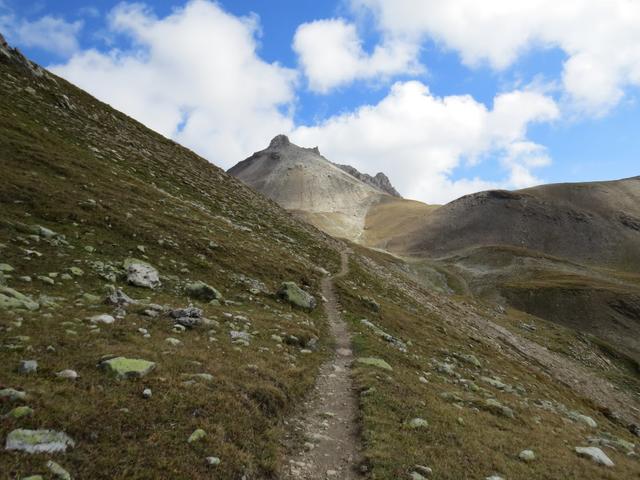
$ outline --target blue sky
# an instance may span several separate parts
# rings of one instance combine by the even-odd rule
[[[0,31],[32,59],[167,136],[188,146],[224,169],[267,145],[272,136],[283,131],[302,146],[316,146],[332,161],[351,164],[368,173],[386,172],[405,196],[435,203],[445,202],[465,193],[488,188],[520,188],[540,183],[623,178],[640,174],[640,107],[637,100],[640,75],[640,5],[624,0],[566,0],[561,9],[551,0],[519,2],[452,0],[340,0],[336,2],[167,0],[128,3],[100,0],[91,2],[0,0]]]

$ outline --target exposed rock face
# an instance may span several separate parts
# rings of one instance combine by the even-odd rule
[[[380,172],[374,176],[364,173],[359,172],[357,169],[349,165],[335,164],[340,168],[361,181],[374,187],[386,193],[395,197],[402,198],[399,192],[394,188],[389,179],[384,173]]]
[[[248,185],[275,201],[283,207],[298,214],[320,228],[335,236],[356,239],[364,229],[365,220],[369,207],[380,202],[384,198],[390,198],[388,193],[373,184],[365,182],[324,158],[317,148],[303,148],[291,143],[285,135],[278,135],[270,143],[267,149],[257,152],[227,171]]]

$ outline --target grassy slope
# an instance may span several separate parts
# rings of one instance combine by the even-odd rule
[[[314,265],[334,270],[339,262],[333,240],[305,225],[188,150],[156,134],[63,81],[34,77],[21,65],[6,62],[0,54],[0,244],[0,263],[9,263],[15,270],[7,280],[8,285],[36,299],[43,295],[54,297],[57,306],[30,313],[0,311],[0,387],[12,387],[28,392],[27,404],[36,410],[32,417],[0,422],[0,438],[15,428],[48,428],[66,431],[78,444],[70,453],[52,456],[77,478],[221,478],[262,478],[276,471],[279,456],[279,421],[310,387],[327,349],[324,320],[319,311],[309,315],[281,303],[272,295],[252,295],[235,275],[242,274],[265,283],[273,293],[283,280],[293,280],[316,293],[320,276]],[[218,307],[200,304],[208,318],[221,322],[219,328],[200,327],[181,334],[172,332],[172,323],[165,317],[150,319],[131,309],[124,319],[93,333],[85,317],[113,311],[102,303],[108,284],[114,283],[132,297],[176,308],[190,304],[182,290],[187,281],[204,280],[239,304]],[[128,256],[143,257],[160,270],[163,286],[153,291],[127,286],[120,277],[115,283],[100,277],[96,261],[116,267]],[[154,360],[159,368],[142,380],[116,381],[104,375],[95,365],[107,353]],[[0,451],[1,478],[15,478],[43,471],[47,455],[30,455]],[[249,347],[232,346],[228,332],[244,323],[227,319],[223,312],[249,317],[255,338]],[[270,338],[272,333],[321,338],[318,353],[302,355],[299,346],[280,346]],[[66,236],[69,246],[58,246],[29,234],[24,226],[42,225]],[[64,272],[74,265],[85,271],[83,277],[47,285],[35,277]],[[39,373],[27,376],[15,372],[20,360],[38,359]],[[209,433],[198,446],[187,445],[187,437],[198,427]],[[74,368],[81,376],[76,382],[57,379],[53,372]],[[214,381],[187,383],[190,373],[211,373]],[[213,474],[204,457],[217,455],[223,461]],[[164,340],[176,336],[184,344],[172,348]],[[146,401],[141,394],[144,387],[153,389],[153,397]],[[82,301],[83,293],[97,294],[99,301]],[[137,328],[147,328],[152,337],[143,339]],[[0,403],[0,416],[15,405]],[[17,277],[31,275],[33,282],[21,282]],[[72,107],[65,107],[64,94]]]
[[[608,479],[639,478],[640,463],[620,450],[604,449],[616,464],[615,470],[606,470],[580,458],[572,451],[574,446],[589,445],[586,438],[606,432],[633,442],[633,437],[621,426],[608,420],[590,401],[581,398],[534,366],[513,355],[508,347],[487,341],[482,332],[465,328],[467,316],[480,314],[493,317],[485,308],[468,299],[461,300],[422,290],[429,303],[420,303],[412,290],[406,290],[402,274],[394,273],[402,264],[396,259],[379,253],[369,254],[360,249],[365,256],[372,255],[383,268],[386,275],[399,279],[381,281],[379,267],[370,261],[353,261],[351,275],[340,283],[341,300],[355,333],[356,355],[381,357],[393,367],[392,372],[361,366],[356,369],[356,383],[360,391],[366,459],[373,479],[401,478],[409,473],[416,464],[432,466],[435,479],[481,479],[497,472],[507,479]],[[536,400],[553,400],[592,417],[598,422],[598,429],[591,429],[570,420],[560,413],[547,411],[536,406]],[[536,340],[542,344],[576,345],[575,333],[535,318],[537,324],[546,323]],[[361,318],[368,318],[389,333],[411,343],[406,354],[389,345],[360,323]],[[515,411],[516,419],[509,419],[485,410],[482,405],[485,398],[495,398]],[[502,392],[482,381],[481,376],[498,377],[507,384],[525,388],[521,393]],[[438,372],[433,360],[453,363],[461,379]],[[426,418],[431,426],[423,431],[407,429],[406,422],[414,417]],[[504,322],[517,332],[523,319],[520,312],[511,311]],[[535,450],[537,460],[528,465],[517,458],[518,452],[528,448]],[[635,375],[626,368],[624,360],[611,359],[606,370],[620,369],[620,375]],[[479,368],[455,358],[454,354],[474,354],[483,365]],[[361,296],[373,297],[381,306],[380,313],[372,310]],[[598,355],[599,347],[594,344],[590,346],[582,345],[582,355]],[[487,390],[471,391],[460,379],[472,380],[478,386]],[[605,366],[593,364],[593,370],[605,376]],[[429,383],[419,382],[419,376],[425,377]]]

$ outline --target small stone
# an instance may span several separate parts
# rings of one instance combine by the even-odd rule
[[[3,273],[10,273],[14,271],[14,269],[11,265],[4,263],[0,263],[0,272]]]
[[[60,378],[72,380],[76,380],[79,376],[77,372],[74,370],[68,369],[66,369],[56,373],[56,376]]]
[[[112,324],[115,322],[115,318],[113,316],[106,314],[99,314],[101,315],[96,315],[89,318],[88,320],[92,323],[97,324],[97,323],[106,324]]]
[[[413,429],[420,429],[427,428],[429,423],[425,420],[421,418],[413,418],[408,422],[408,426]]]
[[[38,362],[35,360],[22,360],[19,365],[18,370],[19,373],[25,374],[36,373],[38,368]]]
[[[33,415],[34,411],[31,407],[25,406],[20,406],[12,409],[7,415],[7,417],[15,419],[19,419],[24,417]]]
[[[46,284],[50,285],[54,285],[55,283],[55,281],[51,278],[47,276],[41,275],[39,276],[36,277],[36,278]]]
[[[79,277],[84,275],[84,271],[81,268],[77,267],[73,266],[75,267],[71,267],[67,270],[74,276]]]
[[[595,447],[575,447],[575,450],[578,455],[590,459],[594,462],[601,465],[609,467],[613,467],[614,465],[613,461],[599,448]]]
[[[22,477],[22,479],[20,480],[44,480],[42,476],[40,475],[31,475],[27,477]]]
[[[356,359],[358,363],[369,366],[372,366],[389,371],[391,371],[394,369],[384,360],[379,358],[371,357],[364,357]]]
[[[201,281],[197,281],[189,284],[185,287],[185,291],[188,296],[200,300],[207,302],[214,300],[218,300],[222,299],[222,294],[218,290],[211,286]]]
[[[413,471],[409,473],[408,478],[411,480],[426,480],[426,477],[416,471]]]
[[[188,441],[188,443],[193,443],[202,440],[205,436],[206,438],[206,432],[202,429],[197,429],[189,436]]]
[[[414,470],[420,474],[426,477],[432,475],[433,472],[431,468],[426,466],[420,465],[414,465]]]
[[[597,428],[597,422],[590,417],[574,411],[570,411],[568,415],[571,419],[578,422],[588,426],[591,428]]]
[[[206,457],[206,461],[209,466],[217,466],[221,464],[221,459],[217,457],[212,456],[210,457]]]
[[[51,472],[56,477],[61,480],[72,480],[70,473],[57,463],[53,461],[49,460],[46,465]]]
[[[29,453],[47,453],[64,452],[69,447],[75,446],[75,442],[70,437],[64,433],[51,430],[39,430],[17,429],[9,433],[6,440],[5,450],[17,450]]]
[[[106,360],[100,363],[100,366],[108,372],[118,378],[138,378],[146,375],[156,368],[156,364],[153,362],[141,359],[133,359],[122,357],[117,357],[112,359]]]
[[[536,459],[535,454],[532,450],[527,449],[520,452],[518,456],[519,459],[525,462],[530,462]]]
[[[24,400],[27,396],[25,392],[16,390],[12,388],[5,388],[0,390],[0,399],[8,399],[9,401],[13,401]]]
[[[149,388],[145,388],[142,393],[143,398],[148,399],[152,397],[152,390]]]
[[[181,345],[183,343],[180,340],[173,337],[169,337],[165,339],[165,342],[170,345],[176,347]]]

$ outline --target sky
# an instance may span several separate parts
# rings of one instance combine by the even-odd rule
[[[519,189],[543,183],[607,180],[640,175],[640,0],[341,0],[313,1],[295,0],[151,0],[139,2],[52,0],[0,0],[0,32],[28,57],[155,130],[196,151],[211,162],[226,169],[267,145],[273,136],[283,133],[300,146],[317,146],[327,159],[373,174],[383,170],[403,196],[431,203],[445,203],[468,193],[494,188]]]

